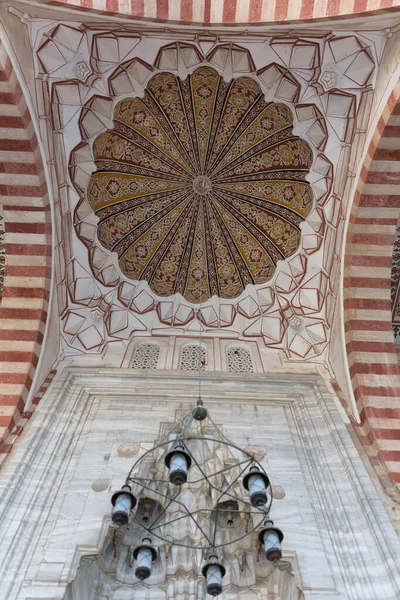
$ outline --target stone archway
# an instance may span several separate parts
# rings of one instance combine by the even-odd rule
[[[132,0],[128,2],[124,0],[38,0],[44,4],[62,6],[66,4],[81,11],[90,12],[101,12],[109,15],[120,14],[134,18],[143,18],[163,22],[168,21],[184,23],[239,23],[260,23],[283,22],[316,19],[331,19],[343,17],[355,14],[368,14],[373,11],[393,10],[399,4],[398,0],[387,0],[383,3],[379,0],[360,0],[356,2],[338,2],[318,3],[313,0],[301,0],[289,3],[285,0],[218,0],[178,0],[172,3],[165,0],[154,0],[150,3],[143,0]]]
[[[51,222],[49,201],[37,139],[34,132],[30,114],[18,79],[4,46],[0,43],[0,191],[4,211],[5,243],[6,254],[3,292],[0,304],[0,462],[10,450],[15,437],[20,434],[22,422],[32,413],[24,413],[25,406],[37,366],[42,344],[48,309],[51,274]]]
[[[361,441],[384,489],[393,488],[400,483],[400,406],[398,400],[400,393],[400,375],[392,328],[391,276],[393,241],[400,209],[400,170],[400,128],[397,124],[400,118],[400,86],[398,83],[389,98],[377,127],[377,132],[372,141],[361,174],[352,209],[346,243],[344,282],[344,318],[348,364],[355,398],[361,421],[362,432]]]
[[[395,231],[392,259],[391,286],[392,316],[392,326],[395,339],[395,346],[398,357],[398,361],[400,365],[400,214],[396,226],[396,233]]]

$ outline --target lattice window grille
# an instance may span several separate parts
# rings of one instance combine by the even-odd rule
[[[252,360],[250,352],[246,349],[238,347],[232,347],[227,349],[227,361],[228,371],[230,372],[253,373],[254,371]]]
[[[131,367],[134,369],[156,369],[160,353],[160,347],[156,344],[152,344],[144,343],[138,345],[134,353],[133,361]]]
[[[181,357],[180,370],[195,371],[205,371],[206,357],[206,351],[204,347],[197,345],[187,345],[183,348]]]

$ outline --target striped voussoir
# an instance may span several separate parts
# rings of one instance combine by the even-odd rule
[[[59,6],[67,4],[82,11],[98,11],[103,14],[116,14],[162,22],[167,21],[186,23],[214,24],[219,23],[244,23],[283,22],[324,18],[341,18],[354,14],[367,14],[375,11],[392,9],[400,5],[400,0],[331,0],[327,1],[309,0],[160,0],[148,1],[144,0],[39,0],[45,4]]]
[[[43,337],[48,307],[51,270],[51,220],[46,185],[37,140],[23,93],[4,46],[0,42],[0,196],[4,211],[6,257],[4,290],[0,305],[0,452],[4,452],[8,445],[8,438],[17,431],[24,414],[25,405],[37,365]]]
[[[352,209],[346,243],[344,282],[344,313],[348,364],[358,411],[361,419],[363,443],[382,484],[386,488],[400,483],[400,374],[392,327],[391,296],[391,271],[394,236],[400,209],[400,93],[399,82],[390,96],[370,145],[361,173]]]
[[[50,385],[56,373],[56,370],[52,370],[47,376],[43,383],[34,397],[28,411],[22,412],[18,421],[18,425],[15,425],[3,444],[0,449],[0,467],[6,458],[10,453],[16,440],[17,440],[22,433],[26,424],[32,416],[37,406]]]

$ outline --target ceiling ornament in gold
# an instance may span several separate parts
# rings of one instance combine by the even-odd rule
[[[312,193],[306,178],[313,157],[307,143],[294,135],[292,113],[286,105],[266,102],[258,83],[250,77],[241,77],[226,83],[214,69],[203,65],[183,81],[171,73],[159,73],[150,80],[143,98],[127,98],[118,103],[114,113],[114,129],[102,133],[94,142],[94,158],[97,168],[89,183],[88,200],[99,219],[97,236],[104,247],[118,254],[121,271],[130,279],[147,281],[156,294],[166,297],[179,292],[191,303],[200,303],[214,295],[230,299],[239,296],[248,284],[263,284],[273,276],[277,262],[292,255],[300,245],[300,225],[312,207]]]

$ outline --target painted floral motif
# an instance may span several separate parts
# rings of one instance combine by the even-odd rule
[[[264,283],[273,276],[277,262],[292,255],[300,244],[300,225],[312,208],[312,194],[306,178],[312,159],[311,151],[306,142],[293,135],[292,113],[286,105],[267,103],[257,83],[252,78],[242,77],[227,83],[211,67],[201,67],[184,81],[169,73],[159,73],[150,80],[144,98],[126,98],[115,107],[114,129],[101,134],[94,143],[94,154],[97,170],[92,176],[88,189],[88,200],[99,218],[98,235],[103,246],[118,254],[121,270],[129,279],[147,280],[156,294],[164,297],[180,292],[189,302],[200,303],[215,295],[224,298],[236,298],[249,283]]]

